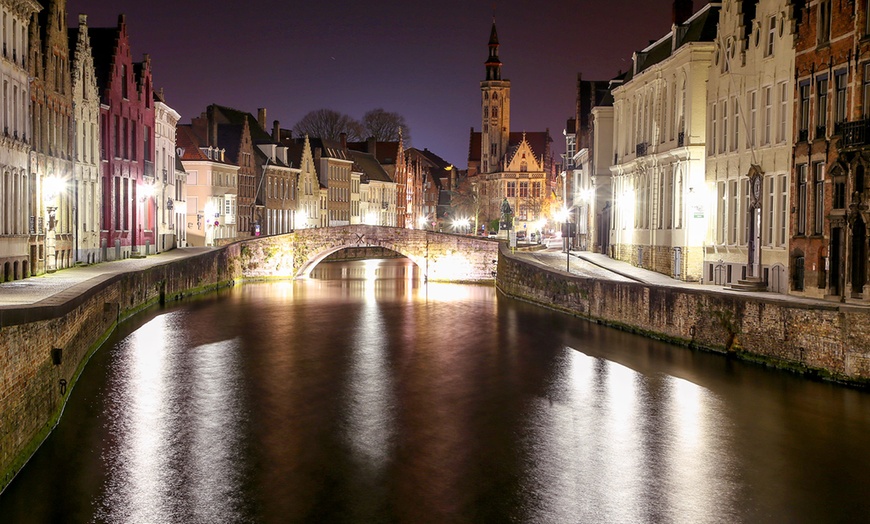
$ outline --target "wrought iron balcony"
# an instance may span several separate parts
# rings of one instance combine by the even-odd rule
[[[870,136],[870,120],[866,119],[853,122],[847,122],[843,123],[842,140],[843,147],[860,147],[868,144],[868,136]]]

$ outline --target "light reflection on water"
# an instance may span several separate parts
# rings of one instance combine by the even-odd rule
[[[492,287],[421,283],[418,270],[406,262],[392,260],[321,265],[308,281],[243,286],[218,299],[190,303],[145,320],[135,331],[97,354],[77,385],[62,423],[0,500],[1,521],[147,523],[180,522],[792,522],[851,521],[870,511],[860,480],[870,467],[870,399],[866,393],[813,382],[632,336],[500,297]]]

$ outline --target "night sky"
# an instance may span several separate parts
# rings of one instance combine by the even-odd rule
[[[79,12],[87,14],[90,27],[116,26],[118,13],[125,13],[135,61],[148,52],[152,58],[155,88],[164,87],[167,103],[182,115],[181,123],[188,123],[212,102],[255,113],[258,107],[266,107],[268,123],[278,119],[283,128],[290,128],[308,111],[326,107],[360,118],[367,110],[379,107],[403,114],[411,130],[413,147],[427,148],[461,168],[466,168],[469,128],[480,129],[479,83],[483,78],[493,11],[492,0],[373,0],[365,1],[231,0],[68,0],[69,24],[75,26]],[[562,133],[566,119],[574,114],[576,73],[590,80],[605,80],[628,68],[632,53],[670,31],[672,0],[499,0],[495,4],[503,78],[512,80],[512,131],[552,131],[555,154],[565,151]],[[695,0],[695,11],[705,2]]]

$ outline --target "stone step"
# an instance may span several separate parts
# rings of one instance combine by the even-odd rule
[[[738,291],[763,292],[767,290],[766,285],[762,279],[757,277],[750,277],[750,278],[738,280],[738,282],[730,284],[730,289]]]

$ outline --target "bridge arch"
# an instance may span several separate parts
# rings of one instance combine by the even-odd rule
[[[427,280],[451,282],[494,282],[498,256],[498,242],[494,240],[453,234],[381,226],[351,225],[322,228],[305,229],[282,235],[263,237],[243,241],[240,250],[240,262],[242,275],[249,278],[279,277],[286,278],[305,278],[316,265],[331,254],[343,249],[358,247],[380,247],[397,253],[408,258],[418,266]]]

